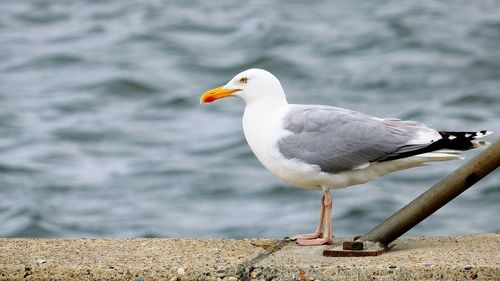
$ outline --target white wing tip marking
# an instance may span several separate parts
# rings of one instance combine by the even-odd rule
[[[484,134],[483,131],[479,131],[481,132],[477,132],[477,138],[479,138],[487,136],[493,134],[493,131],[484,131]]]

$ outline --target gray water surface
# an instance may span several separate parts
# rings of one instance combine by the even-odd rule
[[[208,105],[199,105],[199,97],[205,90],[224,84],[236,74],[250,67],[264,68],[278,75],[292,103],[327,104],[348,108],[377,116],[416,120],[442,130],[470,130],[489,129],[498,133],[488,138],[493,143],[500,132],[500,3],[496,1],[422,1],[411,3],[392,0],[379,2],[319,1],[312,4],[301,1],[99,1],[20,1],[0,1],[0,237],[25,237],[107,236],[116,237],[281,237],[313,230],[319,214],[320,193],[292,187],[276,179],[259,164],[247,145],[241,129],[242,102],[235,99],[222,100]],[[461,165],[464,161],[451,161],[399,172],[366,184],[334,192],[333,224],[335,236],[363,234]],[[451,235],[478,232],[500,231],[500,174],[497,170],[409,233],[413,235]],[[464,154],[469,160],[480,151],[475,149]]]

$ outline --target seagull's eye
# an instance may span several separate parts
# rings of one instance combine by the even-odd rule
[[[247,83],[248,79],[249,78],[244,77],[240,79],[239,82],[242,83]]]

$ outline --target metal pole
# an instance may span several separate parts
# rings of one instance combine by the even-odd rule
[[[360,240],[378,242],[386,246],[409,230],[443,206],[481,179],[500,166],[500,140],[462,166],[443,180],[435,185],[396,213],[361,237]]]

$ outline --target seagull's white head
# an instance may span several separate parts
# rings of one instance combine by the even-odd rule
[[[200,103],[205,103],[214,101],[218,99],[232,96],[242,98],[247,104],[265,100],[265,102],[277,101],[286,103],[286,98],[280,82],[275,76],[266,70],[258,69],[249,69],[238,74],[225,85],[208,91],[203,94],[200,99]]]

